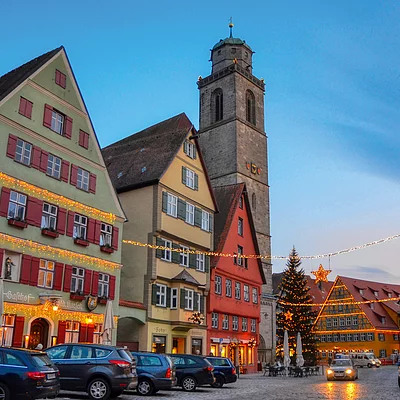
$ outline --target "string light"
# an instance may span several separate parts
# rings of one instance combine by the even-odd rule
[[[100,210],[86,205],[51,192],[10,176],[0,171],[0,183],[4,186],[19,191],[23,193],[52,203],[69,210],[79,212],[89,216],[109,223],[114,224],[116,219],[116,215],[109,213]]]
[[[95,257],[93,257],[78,253],[42,244],[28,240],[19,238],[5,234],[0,233],[0,244],[6,244],[11,245],[12,249],[16,249],[20,252],[24,252],[28,250],[41,256],[45,256],[56,259],[62,258],[76,264],[81,264],[99,267],[100,269],[109,270],[114,270],[121,267],[120,264],[112,262]]]
[[[278,303],[284,305],[296,306],[303,307],[320,307],[332,305],[358,305],[374,303],[382,303],[392,301],[399,301],[400,297],[390,297],[392,298],[377,299],[361,301],[354,301],[344,302],[341,300],[331,300],[327,302],[323,303],[299,303],[287,302],[283,300],[277,300]]]

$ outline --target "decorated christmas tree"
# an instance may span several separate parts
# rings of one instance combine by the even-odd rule
[[[283,343],[284,331],[287,330],[289,338],[289,348],[291,355],[295,355],[296,351],[296,347],[297,333],[300,332],[302,341],[303,352],[303,356],[306,362],[313,362],[315,358],[316,343],[312,328],[317,314],[311,306],[305,306],[303,305],[313,303],[307,284],[307,280],[304,271],[301,267],[301,260],[293,246],[286,265],[287,268],[283,271],[281,283],[279,287],[280,291],[277,314],[277,356],[283,349]]]

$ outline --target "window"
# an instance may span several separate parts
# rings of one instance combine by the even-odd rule
[[[371,310],[375,309],[375,304],[374,303],[370,303],[370,309],[373,309]]]
[[[51,127],[51,129],[61,135],[63,135],[64,129],[64,122],[65,116],[62,114],[54,110],[52,110]]]
[[[346,318],[346,326],[350,326],[351,324],[351,317],[349,316],[347,317]]]
[[[100,273],[99,272],[98,287],[98,297],[108,298],[109,294],[109,285],[110,277],[108,274]]]
[[[196,257],[196,270],[203,272],[205,271],[205,255],[203,254],[197,254]]]
[[[336,318],[333,318],[333,327],[337,327],[338,325],[338,318],[334,317]]]
[[[173,309],[177,309],[178,293],[178,289],[176,288],[171,288],[171,299],[170,308]]]
[[[167,214],[171,216],[176,217],[177,215],[177,197],[168,193],[167,196]]]
[[[258,303],[258,292],[257,288],[253,288],[252,291],[253,303],[256,304]]]
[[[339,340],[339,335],[338,334],[334,334],[333,336],[333,340],[334,342],[338,342]]]
[[[256,121],[255,120],[255,97],[253,93],[249,90],[247,90],[246,93],[246,120],[252,124],[255,125]]]
[[[232,281],[230,279],[226,279],[226,296],[228,297],[232,297]]]
[[[354,333],[353,336],[353,341],[355,341],[355,342],[359,340],[359,334],[358,333]]]
[[[344,327],[345,325],[345,319],[344,318],[340,318],[339,321],[339,323],[340,327]]]
[[[363,289],[359,289],[360,296],[361,295],[363,295],[364,294],[364,290]]]
[[[7,315],[0,316],[1,325],[0,334],[0,342],[4,346],[8,346],[6,347],[12,346],[12,342],[13,338],[15,321],[15,316],[6,314]]]
[[[104,223],[101,223],[100,242],[100,246],[106,246],[111,247],[112,245],[112,226]]]
[[[345,342],[346,340],[346,335],[344,334],[340,334],[340,342]]]
[[[103,325],[98,323],[95,323],[94,325],[93,338],[93,343],[98,344],[102,344],[103,340],[102,331],[103,333]]]
[[[387,356],[386,349],[382,349],[381,348],[379,357],[381,358],[385,358]]]
[[[48,229],[54,231],[56,230],[57,222],[57,213],[58,209],[56,206],[48,204],[49,203],[43,203],[43,207],[41,225],[41,229]]]
[[[156,300],[156,304],[157,306],[166,307],[166,295],[167,289],[166,285],[157,284]]]
[[[332,342],[332,335],[330,334],[329,333],[326,337],[326,341],[328,342]]]
[[[218,329],[218,324],[219,326],[218,319],[218,313],[214,313],[213,311],[212,316],[212,326],[210,327],[217,329]]]
[[[245,301],[249,302],[250,300],[249,291],[249,287],[248,285],[244,285],[243,287],[244,291],[244,301]]]
[[[321,335],[320,338],[321,343],[322,342],[326,342],[326,335]]]
[[[31,161],[32,150],[32,146],[31,144],[20,139],[17,139],[15,155],[15,160],[26,165],[30,165]]]
[[[73,267],[72,271],[71,288],[71,292],[74,293],[79,293],[83,294],[84,281],[85,271],[83,268]]]
[[[210,231],[210,214],[207,212],[203,210],[202,209],[202,214],[201,229],[206,231]]]
[[[20,114],[30,119],[31,119],[33,104],[32,102],[22,97],[20,97],[19,114]]]
[[[193,225],[194,225],[194,217],[195,209],[194,205],[190,204],[191,203],[186,203],[186,223]]]
[[[80,168],[78,168],[77,171],[77,188],[87,191],[89,190],[89,172]]]
[[[187,140],[187,141],[184,142],[184,153],[191,158],[194,159],[196,158],[196,153],[195,144]]]
[[[14,219],[22,221],[26,220],[25,219],[26,208],[27,196],[19,193],[17,192],[11,191],[10,194],[10,198],[7,216],[8,219]]]
[[[222,329],[224,330],[228,330],[229,328],[229,316],[226,314],[223,315],[222,325]]]
[[[326,321],[326,326],[327,328],[331,328],[332,326],[332,320],[331,318],[327,318]]]
[[[87,230],[87,217],[83,216],[79,214],[75,214],[74,219],[73,236],[74,240],[76,238],[86,240]]]
[[[55,74],[55,83],[65,89],[66,87],[66,75],[60,71],[56,69]]]
[[[358,316],[353,316],[352,319],[352,325],[358,325]]]
[[[41,287],[51,289],[53,288],[53,281],[54,277],[55,265],[54,261],[49,261],[41,259],[40,262],[39,267],[38,282],[38,286]]]
[[[238,246],[238,250],[237,265],[241,266],[244,265],[244,258],[243,258],[239,256],[243,255],[243,248],[242,246]]]
[[[195,172],[187,168],[186,169],[186,181],[185,185],[190,188],[193,189],[195,188]]]
[[[243,236],[243,219],[239,217],[238,220],[238,234],[241,236]]]
[[[251,332],[254,333],[256,332],[256,319],[251,319]]]
[[[239,208],[242,209],[243,209],[243,196],[240,196],[239,201]]]
[[[381,318],[381,323],[384,324],[386,323],[386,319],[383,315]]]
[[[235,299],[239,299],[240,301],[241,297],[241,286],[240,282],[235,282]]]
[[[217,122],[223,119],[223,93],[221,89],[217,89],[213,92],[212,97],[213,118],[213,122]]]
[[[215,293],[218,294],[222,294],[222,278],[219,276],[215,276]]]
[[[51,154],[48,155],[47,171],[47,175],[48,175],[57,179],[60,179],[61,173],[61,166],[62,160],[59,158]]]
[[[374,291],[374,295],[377,299],[379,296],[379,292],[378,291]]]
[[[360,333],[360,341],[365,341],[366,339],[366,334],[364,333]]]
[[[399,334],[393,334],[393,340],[395,341],[399,341]]]
[[[233,316],[232,319],[232,330],[234,331],[238,331],[238,316]]]
[[[161,259],[165,261],[171,262],[172,254],[171,250],[164,249],[163,251],[162,249],[162,254]],[[162,240],[162,246],[169,248],[172,248],[172,242],[168,240],[164,239],[160,239]]]
[[[352,341],[352,335],[353,334],[349,333],[347,335],[347,341],[350,342]]]
[[[242,319],[242,330],[243,332],[247,332],[248,328],[248,319],[244,317]]]
[[[190,289],[185,289],[185,309],[188,310],[193,310],[194,306],[194,291]]]
[[[77,343],[79,340],[79,333],[80,323],[77,321],[66,321],[65,344],[66,343]]]
[[[383,333],[378,333],[378,340],[381,341],[385,341],[385,334]],[[371,341],[373,340],[372,337],[372,333],[368,333],[368,339],[366,340]],[[370,337],[371,334],[371,339]]]
[[[189,263],[189,257],[188,253],[182,252],[180,254],[180,265],[183,266],[188,267]],[[180,248],[182,250],[188,250],[188,247],[186,247],[181,245]]]

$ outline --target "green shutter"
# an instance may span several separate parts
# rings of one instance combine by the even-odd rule
[[[175,263],[179,264],[180,262],[180,253],[175,251],[173,251],[172,254],[172,262]],[[173,249],[178,249],[181,247],[177,244],[173,243],[172,245]]]
[[[209,256],[205,256],[205,272],[208,273],[210,272],[210,258]]]
[[[194,311],[198,311],[200,310],[198,300],[198,293],[196,292],[194,292],[194,308],[193,306]]]
[[[193,159],[196,159],[197,155],[196,143],[194,140],[193,145]]]
[[[189,266],[190,268],[194,268],[195,270],[196,266],[196,254],[189,254]]]
[[[166,305],[167,308],[168,306],[168,309],[171,305],[171,288],[167,287]]]
[[[157,303],[157,286],[158,285],[154,284],[152,286],[152,299],[151,303],[154,305],[158,304]]]
[[[209,219],[209,232],[213,232],[213,216],[210,212]]]
[[[202,210],[196,207],[195,206],[194,221],[195,226],[200,227],[201,227],[202,221]]]
[[[185,186],[186,184],[186,167],[183,166],[182,169],[182,182]]]
[[[156,240],[156,245],[158,246],[162,246],[164,245],[164,241],[161,238],[157,237]],[[156,257],[158,258],[162,258],[162,255],[163,251],[161,249],[157,249],[156,252]]]
[[[162,193],[162,210],[163,212],[167,212],[168,195],[168,193],[164,191]]]
[[[180,308],[183,309],[185,308],[185,289],[180,289]]]
[[[194,175],[194,190],[198,190],[198,176],[195,172]]]
[[[187,148],[188,144],[187,140],[185,140],[183,146],[184,153],[187,154]]]
[[[178,199],[178,203],[177,214],[178,218],[185,221],[186,219],[186,202],[183,200],[179,198]]]
[[[201,295],[200,298],[200,313],[203,314],[204,314],[204,296]]]

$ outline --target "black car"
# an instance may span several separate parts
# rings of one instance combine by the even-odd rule
[[[50,358],[60,371],[60,382],[62,390],[75,391],[86,391],[92,400],[105,400],[110,397],[118,397],[124,390],[136,385],[137,380],[132,361],[130,356],[125,349],[117,347],[97,344],[89,344],[73,343],[55,346],[48,349],[46,351]]]
[[[177,384],[176,373],[176,369],[171,359],[167,356],[168,355],[144,352],[131,352],[132,356],[136,362],[136,366],[138,377],[137,391],[139,395],[151,395],[161,390],[170,389]]]
[[[32,350],[0,347],[0,400],[21,399],[33,399],[51,397],[56,398],[60,390],[59,375],[59,371],[44,352]]]
[[[171,354],[170,356],[176,368],[177,382],[178,386],[181,386],[184,391],[195,391],[197,386],[210,385],[216,381],[213,374],[213,367],[205,357],[196,355],[180,354]]]
[[[212,385],[213,387],[220,388],[227,383],[233,383],[237,381],[236,369],[232,362],[229,358],[209,356],[205,358],[212,364],[214,368],[213,372],[215,377],[215,381]]]

